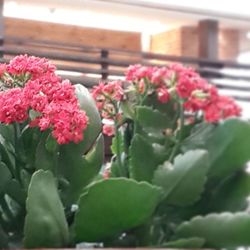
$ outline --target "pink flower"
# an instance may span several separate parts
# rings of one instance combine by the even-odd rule
[[[140,69],[141,65],[139,64],[135,64],[137,65],[130,65],[127,69],[125,74],[127,82],[128,81],[132,81],[137,80],[137,75],[136,77],[137,71]]]
[[[138,89],[138,92],[141,94],[143,94],[145,90],[145,85],[144,80],[140,80],[137,85]]]
[[[196,112],[200,110],[204,110],[209,104],[217,100],[219,95],[218,92],[217,88],[214,86],[205,82],[200,81],[199,83],[201,83],[197,88],[192,91],[191,95],[184,104],[185,109],[189,111]]]
[[[102,117],[108,119],[113,119],[116,114],[116,107],[118,102],[122,100],[124,96],[124,92],[123,88],[122,83],[121,81],[112,81],[106,84],[105,84],[101,82],[101,83],[93,88],[92,93],[91,91],[93,99],[94,98],[97,107],[100,112]]]
[[[92,91],[91,92],[92,96],[96,103],[96,105],[99,111],[101,111],[104,107],[105,103],[105,99],[106,99],[103,94],[104,83],[102,82],[100,82],[99,85],[93,87]]]
[[[2,77],[2,76],[6,70],[6,64],[0,64],[0,77]]]
[[[185,76],[189,78],[195,78],[199,77],[199,73],[198,75],[193,68],[189,67],[185,67],[184,65],[177,63],[173,63],[168,66],[168,69],[176,73],[177,77],[177,78]]]
[[[93,87],[92,92],[91,92],[93,97],[96,101],[97,102],[104,102],[105,100],[105,99],[109,98],[112,100],[118,101],[122,100],[122,99],[124,95],[124,91],[122,87],[122,82],[120,81],[113,81],[106,84],[102,83],[104,82],[99,83],[99,85]]]
[[[110,97],[112,99],[116,101],[121,101],[123,97],[124,93],[122,86],[122,82],[120,81],[112,81],[106,84],[105,84],[102,90],[105,95]]]
[[[38,124],[41,130],[44,130],[51,126],[52,130],[52,134],[57,140],[58,144],[64,144],[68,143],[72,141],[76,143],[80,142],[83,138],[83,131],[87,128],[88,122],[88,118],[85,112],[80,110],[78,106],[73,103],[62,101],[64,102],[52,102],[48,105],[46,107],[43,112]]]
[[[189,79],[185,77],[180,78],[180,76],[176,86],[176,90],[180,98],[186,98],[190,97],[192,92],[196,89],[196,82],[191,79]]]
[[[204,110],[204,117],[207,122],[218,122],[219,120],[229,118],[229,117],[240,116],[241,112],[241,109],[235,102],[232,98],[225,96],[218,96],[217,100],[215,100],[208,105],[207,106]]]
[[[0,108],[1,106],[0,113],[0,122],[8,124],[15,122],[24,122],[28,117],[28,109],[29,105],[23,97],[23,90],[20,88],[14,88],[2,93],[1,91],[0,96]]]
[[[151,76],[150,80],[153,85],[158,86],[161,84],[165,84],[165,81],[171,79],[172,75],[173,77],[174,72],[170,70],[166,67],[160,67],[162,68],[154,67],[152,72],[152,76]]]
[[[168,91],[165,87],[161,87],[156,90],[157,95],[157,99],[162,103],[167,103],[169,101],[170,97],[170,95]]]
[[[126,74],[126,80],[129,81],[138,81],[144,78],[146,78],[150,79],[152,75],[153,69],[153,67],[149,67],[140,65],[141,64],[137,64],[135,65],[130,65],[126,71],[125,76]]]
[[[7,66],[7,71],[11,74],[17,74],[17,75],[21,74],[30,73],[34,79],[46,73],[51,72],[49,73],[54,73],[56,69],[56,67],[50,63],[47,59],[32,56],[24,55],[19,55],[21,56],[17,56],[13,59],[10,62]]]
[[[110,175],[110,168],[105,168],[102,175],[104,179],[109,179]]]
[[[72,141],[76,143],[80,142],[83,138],[83,133],[86,129],[88,124],[88,118],[85,112],[81,110],[75,92],[75,88],[68,80],[62,81],[61,78],[55,75],[55,66],[51,64],[46,59],[24,55],[14,58],[7,67],[8,72],[15,75],[24,74],[31,74],[31,79],[26,82],[22,88],[13,88],[0,93],[0,103],[1,107],[0,112],[0,121],[7,124],[15,122],[21,123],[29,119],[31,119],[28,124],[32,127],[39,127],[41,131],[48,129],[52,129],[52,134],[59,144],[64,144]],[[28,116],[29,110],[37,111],[37,115],[34,119]]]
[[[103,127],[103,134],[107,135],[108,136],[113,136],[115,133],[115,129],[114,125],[106,124],[104,124]]]

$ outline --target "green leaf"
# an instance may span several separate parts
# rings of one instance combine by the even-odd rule
[[[8,125],[1,123],[0,124],[0,133],[5,139],[6,140],[12,144],[14,144],[14,127],[11,125],[10,124]]]
[[[9,169],[13,175],[15,167],[15,160],[13,148],[9,145],[12,145],[7,141],[6,141],[4,137],[0,134],[0,149],[1,161],[3,161]]]
[[[133,107],[131,102],[129,101],[123,101],[119,104],[121,104],[121,108],[123,112],[123,115],[128,118],[130,119],[134,119],[135,117],[135,112],[134,107]]]
[[[206,247],[222,247],[224,248],[229,247],[250,246],[250,239],[249,235],[250,229],[250,215],[246,212],[241,212],[233,214],[231,213],[214,214],[210,214],[204,217],[198,216],[194,218],[190,221],[182,223],[176,230],[176,237],[181,238],[197,237],[204,238],[206,242]]]
[[[228,211],[229,212],[235,212],[246,209],[248,205],[247,198],[249,197],[250,193],[250,175],[244,171],[235,174],[226,180],[219,186],[214,190],[213,191],[213,195],[210,199],[206,201],[209,211],[218,212]]]
[[[112,141],[111,150],[113,155],[117,155],[117,136],[119,136],[119,148],[122,149],[124,148],[124,139],[120,131],[118,135],[117,133],[112,139]]]
[[[23,205],[25,205],[26,194],[25,192],[18,181],[15,179],[11,179],[8,183],[5,189],[5,193],[7,194],[14,200],[22,206]]]
[[[22,131],[20,136],[18,144],[23,146],[21,146],[18,150],[20,160],[21,159],[26,163],[25,167],[30,169],[34,169],[35,168],[35,164],[37,147],[43,134],[41,132],[38,128],[35,128],[25,127]]]
[[[206,241],[202,238],[197,237],[193,237],[191,238],[179,239],[175,241],[171,241],[167,243],[161,245],[162,248],[196,248],[194,249],[202,248],[204,246],[205,242]]]
[[[143,224],[152,214],[158,204],[160,197],[160,189],[145,182],[139,183],[131,179],[119,178],[112,179],[100,181],[90,186],[87,192],[81,196],[79,203],[79,209],[75,217],[75,229],[76,241],[80,242],[84,241],[89,242],[97,242],[121,233],[125,231]]]
[[[36,149],[35,166],[36,170],[42,169],[45,170],[50,170],[53,172],[54,172],[56,167],[57,161],[57,155],[55,151],[54,152],[51,150],[47,150],[52,148],[48,146],[50,139],[50,135],[48,130],[47,132],[44,132],[41,137]]]
[[[8,246],[8,237],[3,230],[0,224],[0,249],[5,248],[9,247]]]
[[[101,134],[102,126],[100,116],[96,106],[95,102],[92,97],[88,91],[83,85],[77,84],[75,87],[75,91],[78,98],[81,109],[85,111],[89,119],[87,128],[84,132],[84,138],[79,144],[71,143],[65,145],[61,145],[59,150],[58,169],[63,178],[64,178],[70,183],[69,188],[63,191],[63,198],[66,205],[70,205],[76,202],[83,189],[95,176],[99,171],[101,167],[103,159],[103,138]],[[88,152],[96,152],[94,158],[94,162],[89,161],[83,157]]]
[[[75,90],[81,109],[86,112],[87,115],[89,119],[88,126],[86,130],[84,132],[84,137],[83,141],[78,144],[74,144],[69,144],[75,146],[75,150],[82,153],[83,154],[87,152],[94,143],[97,138],[102,130],[102,126],[101,119],[94,100],[89,92],[87,88],[80,84],[77,84],[73,86],[75,86]]]
[[[250,126],[249,122],[238,119],[230,119],[219,125],[212,137],[207,141],[206,147],[208,151],[210,156],[211,168],[209,172],[209,176],[221,178],[229,175],[243,166],[246,162],[250,160],[250,154],[249,150],[250,146]]]
[[[57,151],[58,147],[58,144],[55,138],[53,138],[51,134],[50,134],[47,139],[45,145],[46,149],[49,153],[53,153]]]
[[[201,130],[196,136],[193,135],[189,141],[184,142],[183,146],[186,151],[189,148],[195,148],[199,147],[205,149],[209,152],[209,159],[210,165],[209,176],[219,180],[228,176],[243,167],[246,162],[250,160],[250,125],[248,121],[245,121],[235,118],[229,119],[221,123],[216,127],[214,129],[210,126],[205,129]]]
[[[138,181],[146,181],[151,182],[154,174],[154,172],[159,164],[161,163],[159,158],[155,154],[153,146],[146,141],[143,137],[138,134],[136,134],[133,139],[131,143],[130,150],[130,161],[129,159],[130,175],[131,177]]]
[[[67,145],[62,146],[61,149],[59,159],[59,171],[64,178],[68,181],[70,185],[67,189],[63,191],[64,203],[65,201],[68,206],[76,202],[80,196],[84,187],[86,187],[91,181],[99,172],[102,166],[104,157],[104,142],[103,137],[104,136],[100,135],[91,150],[85,156],[81,154],[74,151],[74,147],[71,147]]]
[[[161,112],[162,113],[166,114],[169,118],[170,121],[174,121],[176,117],[176,114],[179,112],[177,108],[176,110],[176,101],[173,99],[166,103],[160,103],[156,94],[153,94],[148,96],[145,103],[143,103],[147,105],[145,106],[152,106],[154,110],[155,109]]]
[[[119,177],[121,176],[119,172],[119,168],[118,164],[116,160],[112,159],[111,162],[110,173],[110,177]]]
[[[28,196],[26,204],[27,214],[25,221],[24,234],[24,247],[30,248],[47,247],[66,247],[68,242],[69,236],[68,228],[62,204],[60,200],[54,178],[50,171],[39,170],[33,174],[28,192]]]
[[[170,125],[170,120],[168,116],[157,110],[147,106],[137,106],[136,109],[136,118],[140,125],[143,127],[154,129],[156,130],[161,129],[168,128],[171,124]]]
[[[191,130],[191,134],[182,142],[182,150],[185,152],[189,150],[191,150],[199,148],[204,148],[204,146],[206,142],[213,134],[215,130],[215,125],[210,123],[200,123],[202,124],[198,124]]]
[[[0,162],[0,194],[4,191],[6,186],[11,179],[12,178],[11,173],[6,165],[2,162]]]
[[[189,205],[193,203],[199,199],[204,187],[206,180],[206,176],[208,169],[208,153],[204,150],[192,150],[182,155],[178,155],[174,160],[174,164],[166,162],[158,168],[154,175],[153,184],[157,185],[163,188],[165,200],[168,204],[184,206]]]

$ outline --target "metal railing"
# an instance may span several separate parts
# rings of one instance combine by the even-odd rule
[[[250,101],[250,64],[240,64],[235,62],[218,60],[214,61],[211,60],[180,56],[165,55],[161,54],[142,52],[120,49],[83,46],[75,43],[67,44],[60,42],[56,42],[41,40],[30,40],[11,37],[5,37],[4,44],[0,46],[1,61],[7,61],[16,55],[21,54],[27,54],[41,57],[45,57],[53,61],[64,78],[67,78],[74,83],[80,83],[90,87],[97,83],[101,80],[105,80],[113,78],[122,78],[127,67],[132,64],[137,64],[161,66],[174,62],[183,63],[193,67],[205,78],[219,87],[223,91],[229,91],[229,95],[241,101]]]

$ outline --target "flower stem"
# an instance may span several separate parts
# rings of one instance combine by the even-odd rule
[[[14,135],[15,151],[15,176],[16,178],[19,182],[22,187],[23,185],[21,178],[21,171],[18,158],[19,157],[19,153],[18,150],[20,146],[19,143],[19,138],[21,133],[20,130],[20,125],[18,123],[14,123]]]
[[[183,135],[184,119],[185,118],[184,115],[183,103],[181,101],[180,106],[180,122],[178,138],[176,143],[174,147],[173,148],[173,149],[169,158],[169,161],[172,162],[175,156],[179,149],[182,139]]]
[[[117,123],[116,122],[115,127],[116,141],[117,157],[117,161],[119,169],[120,175],[124,177],[126,177],[126,172],[123,165],[121,157],[121,153],[122,154],[120,145],[121,145],[119,128]]]

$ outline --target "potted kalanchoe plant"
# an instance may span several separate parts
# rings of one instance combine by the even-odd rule
[[[74,214],[74,206],[77,202],[83,190],[99,172],[103,161],[103,137],[101,133],[101,121],[93,100],[87,89],[80,85],[73,85],[67,80],[63,80],[56,75],[56,67],[47,60],[31,56],[24,55],[15,57],[8,65],[1,64],[0,123],[0,225],[0,248],[27,247],[58,247],[69,246],[71,239],[69,230]]]
[[[82,215],[89,223],[81,226],[81,241],[101,241],[107,246],[140,246],[185,248],[250,246],[250,215],[246,210],[248,205],[247,200],[250,190],[250,177],[246,171],[246,164],[250,159],[249,147],[250,143],[250,124],[236,117],[240,116],[241,110],[234,100],[229,97],[220,95],[216,87],[210,84],[192,69],[178,64],[173,64],[166,67],[148,67],[134,64],[127,69],[125,82],[114,81],[94,87],[92,93],[103,120],[103,133],[109,136],[114,135],[111,148],[114,155],[104,171],[105,180],[91,185],[85,199],[92,200],[96,194],[96,204],[91,206],[86,203],[82,202],[77,216]],[[95,212],[99,212],[96,220]],[[82,207],[87,210],[81,212]]]
[[[82,85],[73,86],[67,81],[63,81],[55,74],[55,67],[45,59],[25,56],[19,56],[6,65],[1,65],[0,122],[0,151],[1,155],[0,172],[0,248],[74,247],[79,243],[93,243],[105,247],[184,247],[188,248],[249,246],[250,216],[246,211],[248,196],[250,192],[250,180],[244,166],[250,158],[250,123],[234,117],[240,116],[240,108],[231,98],[220,95],[215,87],[209,84],[193,70],[179,65],[171,65],[167,67],[146,67],[138,65],[130,66],[126,73],[126,82],[117,81],[102,83],[92,89],[92,97]],[[113,137],[112,148],[113,158],[103,166],[103,140],[101,122],[103,122],[103,133]]]

